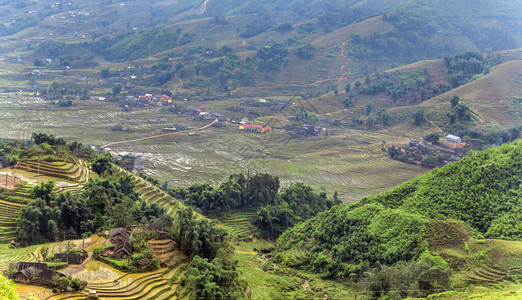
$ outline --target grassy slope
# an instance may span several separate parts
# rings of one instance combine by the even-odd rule
[[[479,117],[476,123],[478,126],[487,127],[494,125],[498,125],[503,128],[519,124],[522,122],[521,110],[519,102],[516,97],[522,94],[522,85],[520,84],[522,76],[520,70],[522,66],[522,60],[513,60],[501,64],[495,67],[492,72],[472,82],[459,87],[455,89],[414,106],[401,107],[390,109],[391,113],[404,116],[409,114],[416,109],[423,109],[430,114],[429,119],[436,122],[440,120],[444,124],[444,115],[450,107],[449,99],[454,95],[461,97]],[[407,127],[405,123],[393,128],[392,131],[406,133],[412,126]]]

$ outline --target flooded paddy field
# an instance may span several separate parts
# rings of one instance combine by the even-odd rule
[[[339,130],[327,137],[315,138],[291,139],[285,130],[277,129],[267,134],[246,133],[238,130],[236,125],[229,124],[226,129],[210,128],[196,133],[162,137],[143,141],[112,146],[111,151],[141,154],[144,172],[168,183],[172,186],[188,186],[195,183],[207,182],[218,184],[234,173],[265,172],[279,176],[283,186],[299,180],[331,194],[337,190],[341,199],[346,202],[357,200],[364,196],[379,192],[426,172],[427,169],[390,160],[381,149],[382,139],[388,143],[403,144],[408,141],[389,135],[356,130]],[[161,134],[164,126],[183,123],[188,129],[201,127],[209,123],[205,121],[194,122],[189,116],[177,115],[163,111],[158,107],[139,108],[126,112],[117,104],[88,100],[74,102],[74,106],[66,108],[55,107],[48,102],[35,97],[0,94],[0,138],[29,138],[32,132],[45,132],[89,145],[93,144],[99,146],[109,142],[115,142]],[[214,109],[228,105],[211,102],[210,106]],[[123,127],[123,131],[111,130],[117,125]],[[190,103],[195,107],[206,103]]]

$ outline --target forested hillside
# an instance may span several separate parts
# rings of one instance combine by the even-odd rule
[[[516,142],[479,152],[471,153],[460,161],[435,170],[381,194],[366,198],[354,204],[337,206],[293,227],[279,237],[273,254],[275,261],[289,266],[305,268],[332,278],[341,278],[350,277],[354,280],[376,266],[385,265],[394,265],[400,262],[410,263],[423,261],[435,245],[433,232],[452,232],[456,227],[469,228],[467,232],[477,232],[476,236],[521,241],[522,237],[522,225],[520,224],[522,191],[522,143]],[[441,223],[434,220],[457,220],[457,223],[451,222]],[[460,239],[448,243],[463,243]],[[457,226],[459,221],[468,225]],[[443,266],[439,264],[440,271],[444,273]],[[447,236],[443,239],[454,239]]]
[[[480,152],[473,152],[456,163],[450,164],[442,168],[434,170],[426,174],[379,195],[362,199],[357,205],[364,205],[370,203],[379,203],[388,208],[399,209],[412,213],[419,214],[434,219],[461,220],[473,227],[489,238],[496,238],[522,241],[522,225],[520,221],[522,214],[522,143],[516,142]]]

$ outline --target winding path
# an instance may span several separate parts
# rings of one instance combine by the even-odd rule
[[[200,131],[208,128],[219,121],[218,120],[217,117],[214,121],[202,127],[194,129],[183,131],[176,132],[157,135],[129,140],[122,141],[116,142],[110,142],[100,147],[103,148],[120,144],[136,142],[151,139],[168,136],[180,135],[183,133],[188,133]]]

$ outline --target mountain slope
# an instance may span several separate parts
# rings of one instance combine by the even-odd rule
[[[343,278],[354,272],[356,277],[378,263],[390,265],[400,262],[417,261],[426,250],[441,253],[454,264],[455,269],[465,268],[468,262],[457,259],[454,249],[459,251],[469,243],[475,251],[486,251],[491,263],[500,262],[505,266],[513,264],[519,266],[522,255],[522,227],[520,223],[522,194],[522,142],[517,142],[469,155],[460,161],[432,171],[382,194],[366,198],[351,205],[339,205],[291,228],[278,239],[274,254],[275,261],[289,266],[305,268],[328,277]],[[488,238],[499,238],[517,241],[510,244],[515,251],[505,256],[499,253],[507,249],[499,249],[494,241],[488,241],[484,247],[471,237],[481,237],[483,233]]]

